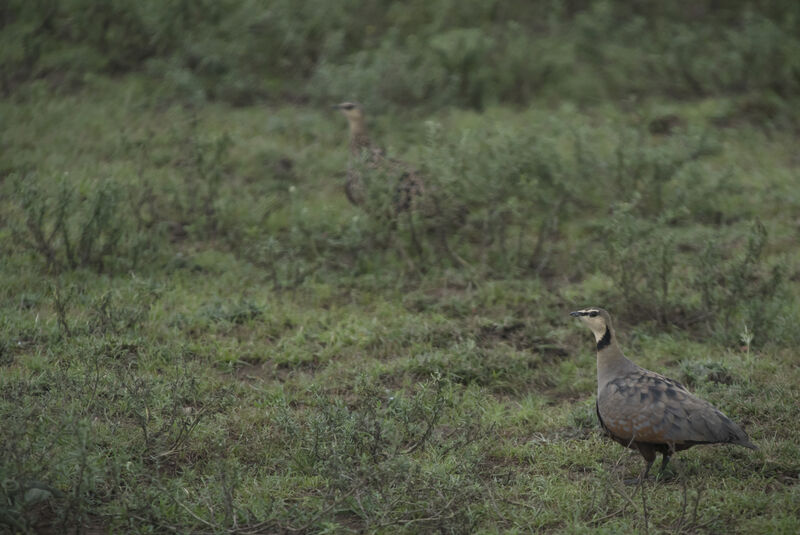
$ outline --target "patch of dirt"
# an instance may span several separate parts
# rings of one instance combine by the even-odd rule
[[[562,427],[562,428],[545,432],[534,433],[530,438],[530,442],[534,444],[546,444],[559,443],[576,440],[587,440],[599,432],[599,429],[589,429],[573,427]]]
[[[566,467],[567,473],[567,477],[572,481],[582,481],[587,479],[596,477],[597,469],[591,466],[585,466],[573,464]]]
[[[777,465],[766,468],[763,473],[766,477],[772,479],[765,485],[765,492],[769,493],[776,492],[785,492],[785,487],[797,485],[800,481],[800,467],[789,468],[784,466]]]
[[[543,356],[545,361],[567,356],[569,352],[556,341],[532,334],[524,322],[513,322],[508,324],[501,324],[495,323],[484,325],[479,328],[478,338],[483,345],[491,345],[501,342],[507,343],[516,349],[533,351]]]
[[[366,526],[364,520],[352,511],[339,511],[334,514],[335,521],[338,525],[348,529],[355,533],[364,532]]]
[[[494,454],[489,454],[484,456],[481,462],[481,471],[495,479],[511,479],[516,475],[529,471],[535,462],[528,458],[521,458],[513,456],[502,456]]]
[[[451,282],[448,286],[432,288],[407,294],[403,299],[403,306],[409,311],[418,313],[428,311],[432,309],[441,310],[448,310],[451,312],[458,312],[453,310],[455,304],[457,300],[465,295],[467,291],[467,287],[463,285],[457,285]],[[464,303],[465,308],[468,305]]]
[[[675,130],[685,128],[687,122],[682,118],[675,114],[668,114],[662,116],[653,118],[648,124],[648,129],[651,134],[656,135],[669,135],[673,134]]]
[[[525,324],[522,322],[515,322],[508,324],[495,324],[497,323],[481,326],[480,331],[481,335],[488,338],[497,338],[505,340],[509,340],[513,338],[516,332],[517,333],[525,328]]]
[[[45,502],[36,505],[30,508],[25,512],[25,516],[29,523],[28,526],[33,529],[33,532],[42,535],[52,535],[68,533],[80,533],[86,535],[104,535],[110,532],[99,518],[93,517],[86,518],[82,523],[77,524],[74,519],[68,517],[65,523],[62,513],[57,512],[51,503]]]
[[[715,126],[721,128],[733,127],[741,125],[767,126],[780,117],[783,111],[779,105],[773,101],[759,97],[750,97],[738,103],[727,113],[718,117],[713,118],[711,122]]]
[[[262,382],[276,380],[283,382],[289,377],[291,371],[288,367],[278,366],[271,362],[249,362],[245,361],[236,367],[233,373],[234,377],[240,381],[249,383]]]

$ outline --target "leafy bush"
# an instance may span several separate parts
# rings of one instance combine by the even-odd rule
[[[350,404],[320,396],[314,402],[310,411],[300,414],[287,408],[277,412],[274,418],[278,433],[282,440],[280,458],[273,461],[300,475],[323,478],[330,491],[320,498],[326,503],[353,511],[353,520],[367,528],[413,526],[417,529],[435,529],[452,532],[467,532],[475,518],[468,505],[480,495],[483,484],[480,479],[482,454],[474,445],[489,439],[488,430],[476,408],[457,418],[452,418],[453,409],[459,401],[469,401],[461,391],[435,376],[431,381],[419,385],[412,395],[387,397],[386,393],[362,383]],[[445,473],[431,468],[415,456],[424,450],[429,450],[428,456],[447,460],[450,467]],[[297,522],[316,523],[323,519],[309,516],[302,504],[282,513]]]
[[[778,328],[785,314],[786,303],[781,290],[785,282],[785,274],[781,263],[772,267],[766,266],[762,255],[767,238],[766,228],[759,222],[754,223],[745,235],[746,245],[743,252],[730,245],[731,238],[722,230],[707,233],[701,250],[687,256],[680,253],[680,234],[674,230],[670,231],[661,223],[637,218],[632,214],[630,204],[618,207],[610,224],[600,237],[604,246],[599,267],[614,282],[607,298],[630,321],[655,320],[663,325],[676,324],[683,328],[700,327],[700,333],[717,337],[721,343],[736,344],[743,329],[757,334],[756,338],[750,338],[745,345],[762,345],[778,334]],[[700,246],[691,246],[692,251]]]
[[[754,346],[764,345],[777,334],[776,329],[785,310],[786,302],[783,297],[786,278],[784,266],[780,264],[769,266],[764,263],[764,251],[768,237],[767,230],[760,221],[755,221],[745,236],[746,243],[744,250],[732,255],[725,253],[731,249],[723,240],[708,240],[698,259],[698,270],[694,282],[700,293],[703,319],[709,330],[725,342],[734,343],[743,331],[751,331],[754,336],[744,344],[749,348],[752,340]]]
[[[81,189],[66,177],[56,181],[33,175],[18,176],[10,181],[8,204],[10,211],[7,221],[16,244],[35,254],[48,270],[56,272],[87,267],[98,272],[111,271],[136,267],[145,253],[152,252],[158,247],[158,237],[146,236],[133,220],[124,189],[113,181],[86,184]]]
[[[180,180],[177,191],[173,191],[179,222],[194,238],[211,238],[223,232],[221,212],[226,208],[225,201],[230,199],[230,195],[222,195],[223,183],[230,173],[229,151],[231,142],[228,136],[224,135],[208,140],[201,138],[197,131],[196,119],[192,118],[184,139],[182,149],[179,155]]]
[[[654,227],[635,230],[643,234],[678,220],[700,220],[717,218],[722,208],[714,199],[726,186],[714,172],[699,176],[701,160],[718,153],[720,146],[706,135],[689,132],[659,142],[640,129],[622,128],[606,139],[598,138],[595,129],[571,131],[551,120],[536,131],[524,128],[483,126],[454,135],[431,123],[426,150],[426,171],[442,210],[434,224],[448,232],[455,247],[468,264],[496,272],[532,271],[546,274],[564,250],[560,225],[565,219],[578,214],[581,219],[604,218],[609,206],[623,202],[636,215],[660,221]],[[620,230],[625,226],[602,224]]]
[[[523,103],[540,94],[567,96],[584,101],[596,101],[605,96],[648,94],[706,95],[717,92],[772,91],[784,97],[797,96],[800,85],[800,46],[797,4],[790,1],[768,3],[730,2],[723,8],[710,0],[669,7],[609,0],[587,0],[556,7],[549,2],[506,3],[501,6],[479,2],[400,3],[393,0],[323,2],[319,0],[280,0],[264,5],[247,0],[173,2],[115,0],[99,4],[85,0],[55,3],[14,0],[4,9],[0,84],[7,95],[27,80],[43,77],[70,88],[83,82],[87,74],[146,71],[160,80],[169,80],[177,96],[193,99],[220,99],[240,106],[270,98],[337,100],[357,98],[373,107],[378,104],[439,106],[452,103],[477,109],[498,101]]]
[[[212,392],[185,373],[176,377],[144,378],[138,374],[143,348],[130,340],[115,338],[88,341],[84,338],[61,346],[57,360],[33,382],[11,381],[4,384],[0,415],[7,427],[0,440],[5,453],[0,460],[1,487],[0,526],[9,526],[22,533],[35,533],[57,525],[63,530],[93,522],[90,513],[97,503],[120,491],[127,496],[144,474],[144,466],[168,472],[191,459],[192,437],[205,421],[227,407],[229,390],[224,388]],[[130,425],[129,432],[117,433],[119,427]],[[109,449],[111,438],[121,441]]]
[[[459,136],[444,133],[437,125],[431,124],[427,146],[426,166],[441,212],[435,223],[450,235],[455,249],[465,258],[464,263],[478,267],[483,271],[543,269],[558,231],[558,219],[563,215],[566,202],[572,199],[572,188],[576,187],[576,179],[555,146],[555,139],[516,129],[481,128],[466,132]]]
[[[596,267],[611,278],[613,283],[612,292],[617,298],[613,309],[624,310],[627,317],[656,319],[663,324],[669,323],[674,312],[675,298],[675,268],[678,260],[674,236],[665,228],[664,221],[651,221],[638,218],[632,213],[634,204],[618,205],[610,221],[603,225],[596,239],[601,248],[601,260]]]

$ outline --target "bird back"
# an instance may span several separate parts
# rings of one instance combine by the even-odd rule
[[[612,436],[618,439],[657,444],[687,445],[709,443],[729,443],[756,449],[742,429],[711,404],[693,395],[680,383],[639,367],[636,371],[610,381],[598,394],[598,411],[604,426]]]

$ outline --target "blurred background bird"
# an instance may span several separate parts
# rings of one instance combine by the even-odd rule
[[[397,220],[402,213],[408,227],[411,245],[415,255],[422,256],[424,249],[417,228],[418,224],[423,227],[423,233],[434,238],[436,251],[439,255],[458,260],[458,256],[453,253],[447,241],[448,226],[452,226],[451,218],[444,217],[441,202],[432,189],[427,188],[421,173],[408,163],[398,159],[388,157],[385,150],[374,142],[368,132],[364,110],[360,104],[348,101],[332,106],[346,117],[349,127],[349,156],[345,184],[345,194],[350,202],[371,214],[389,218],[391,229],[396,228]],[[461,213],[461,220],[466,215]]]

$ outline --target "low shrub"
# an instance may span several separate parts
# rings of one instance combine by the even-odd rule
[[[7,221],[14,244],[35,255],[46,269],[53,272],[86,268],[99,272],[118,271],[137,267],[144,256],[157,250],[159,243],[157,235],[146,235],[143,228],[137,228],[125,190],[122,186],[111,180],[78,184],[66,177],[56,180],[31,174],[12,178],[6,203],[9,209]]]

